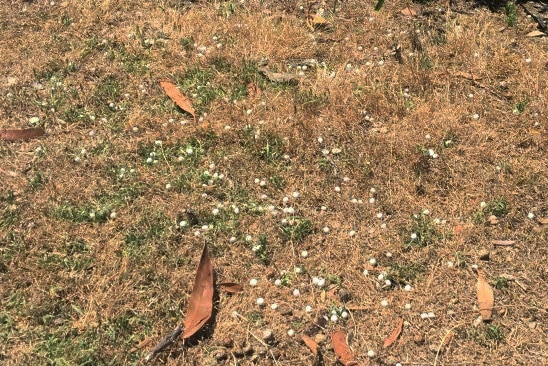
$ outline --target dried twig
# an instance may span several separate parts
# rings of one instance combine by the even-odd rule
[[[182,334],[183,330],[181,326],[177,326],[172,333],[167,336],[147,355],[145,359],[145,363],[150,361],[154,359],[158,353],[159,353],[172,344],[176,341],[177,341],[180,335]]]

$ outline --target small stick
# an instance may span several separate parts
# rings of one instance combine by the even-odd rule
[[[494,246],[511,246],[515,244],[515,240],[493,240],[492,242]]]
[[[175,342],[179,337],[182,334],[183,330],[181,326],[177,326],[173,332],[167,336],[147,355],[145,359],[145,363],[147,363],[156,357],[156,355]]]

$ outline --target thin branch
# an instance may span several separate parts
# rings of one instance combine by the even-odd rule
[[[172,344],[177,341],[180,335],[182,334],[183,330],[181,326],[177,326],[172,333],[167,336],[147,355],[145,359],[145,363],[146,363],[154,359],[157,355],[159,353]]]

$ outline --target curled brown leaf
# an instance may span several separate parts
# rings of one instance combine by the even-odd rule
[[[45,134],[45,130],[42,128],[27,128],[29,129],[11,130],[0,130],[0,139],[8,141],[24,141],[32,139],[37,138]]]
[[[338,360],[342,365],[347,366],[353,366],[357,365],[353,353],[350,348],[346,341],[346,334],[343,330],[339,330],[332,334],[332,342],[333,348]]]
[[[192,103],[189,98],[188,98],[181,93],[176,86],[176,85],[169,81],[163,79],[160,83],[166,95],[182,109],[190,114],[195,118],[195,111],[193,107]]]
[[[383,346],[383,348],[386,348],[390,346],[397,340],[401,333],[403,329],[403,318],[401,318],[398,323],[396,327],[393,330],[389,337],[385,339]]]

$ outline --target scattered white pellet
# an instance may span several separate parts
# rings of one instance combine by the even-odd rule
[[[412,307],[411,303],[406,303],[404,306],[404,307],[406,310],[410,310]]]
[[[342,189],[338,186],[337,186],[333,189],[337,192],[340,192],[341,190]]]
[[[405,285],[404,290],[406,291],[410,291],[412,290],[412,286],[410,285]]]
[[[186,227],[188,224],[188,222],[184,220],[182,221],[180,221],[179,224],[180,227]]]
[[[309,313],[312,312],[313,308],[312,310],[312,306],[308,305],[305,307],[305,312]]]
[[[257,285],[258,284],[258,280],[254,278],[253,278],[249,281],[249,285],[253,287]]]
[[[319,278],[318,281],[317,286],[320,287],[324,287],[326,283],[326,280],[323,278]]]
[[[373,358],[376,356],[376,352],[372,350],[369,350],[367,353],[368,357]]]
[[[264,298],[257,298],[256,303],[258,304],[256,305],[262,306],[266,303],[265,302]]]
[[[292,194],[293,198],[297,199],[299,196],[300,195],[298,191],[294,191]]]
[[[348,318],[349,315],[347,311],[342,311],[341,313],[341,317],[345,319]]]
[[[330,232],[330,228],[326,226],[325,227],[324,226],[322,230],[324,233],[328,233]]]
[[[377,260],[374,258],[370,258],[369,260],[369,264],[372,266],[376,266],[377,264]]]
[[[301,252],[301,257],[306,258],[307,258],[309,254],[308,251],[304,250],[302,251]]]
[[[336,322],[338,321],[338,316],[336,314],[332,314],[330,318],[331,321],[335,323]]]
[[[353,230],[350,230],[348,233],[348,234],[350,237],[354,237],[356,234],[357,233]]]
[[[529,212],[527,216],[528,218],[532,220],[533,219],[535,218],[535,214],[531,212]]]
[[[274,303],[273,302],[270,306],[272,310],[277,310],[278,308],[278,304]]]
[[[287,332],[288,336],[289,336],[291,337],[295,335],[295,331],[293,329],[289,329]]]
[[[383,299],[380,304],[382,304],[380,305],[384,307],[388,306],[388,301],[385,299]]]
[[[298,289],[294,289],[293,292],[292,292],[294,296],[300,296],[300,290]]]
[[[369,202],[370,204],[374,204],[376,201],[377,200],[373,197],[371,197],[370,199],[369,197]]]
[[[387,279],[385,281],[385,286],[390,287],[392,284],[391,280]]]

